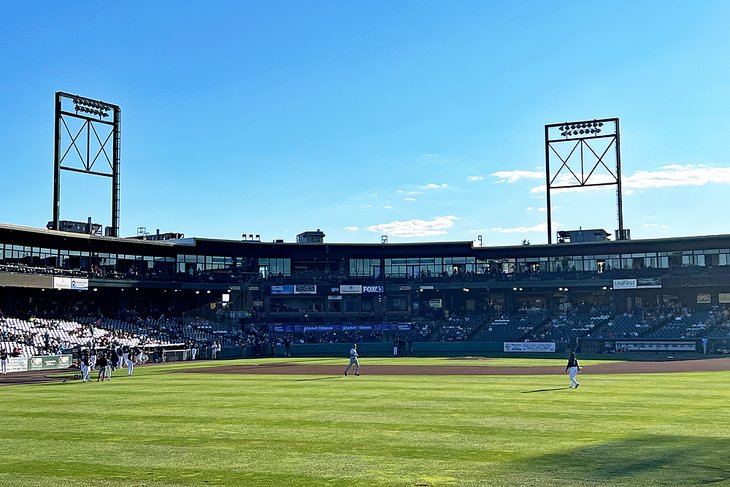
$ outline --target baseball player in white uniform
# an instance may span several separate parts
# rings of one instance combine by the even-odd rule
[[[354,344],[352,349],[350,351],[350,361],[343,375],[347,376],[349,371],[353,364],[355,365],[355,375],[359,377],[359,365],[357,348],[357,344]]]

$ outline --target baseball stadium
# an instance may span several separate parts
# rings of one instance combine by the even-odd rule
[[[475,242],[397,243],[332,243],[321,229],[303,229],[294,242],[264,241],[256,234],[244,234],[240,240],[189,237],[175,232],[119,236],[120,108],[112,103],[58,91],[56,95],[56,140],[53,214],[45,229],[0,223],[0,343],[4,373],[0,377],[0,484],[9,486],[92,485],[186,486],[331,485],[365,486],[592,485],[599,486],[730,485],[727,452],[730,448],[730,358],[730,235],[636,240],[623,228],[618,118],[545,125],[547,199],[572,161],[557,149],[557,144],[587,145],[607,138],[608,148],[594,165],[606,168],[616,189],[618,222],[614,235],[603,229],[560,231],[553,236],[548,212],[548,244],[489,247]],[[112,178],[111,225],[60,219],[60,174],[64,169]],[[109,172],[100,173],[76,146],[84,138],[63,132],[69,118],[81,119],[83,131],[101,123],[107,131]],[[82,164],[74,169],[66,158],[74,146]],[[588,170],[575,186],[594,185]]]

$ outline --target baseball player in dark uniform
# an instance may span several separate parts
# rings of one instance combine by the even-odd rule
[[[571,352],[567,363],[566,370],[569,374],[571,382],[570,388],[578,388],[580,384],[576,379],[577,374],[582,368],[579,364],[574,352]]]

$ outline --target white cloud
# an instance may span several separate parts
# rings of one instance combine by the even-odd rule
[[[384,207],[382,208],[387,209],[391,209],[394,207],[390,205],[384,205]]]
[[[703,165],[668,165],[652,171],[646,170],[638,171],[631,175],[622,177],[622,184],[624,196],[634,194],[636,190],[659,188],[687,186],[701,186],[712,183],[730,184],[730,167],[714,167]],[[570,174],[561,175],[554,181],[554,185],[576,184],[577,180]],[[616,181],[613,177],[607,174],[594,174],[591,178],[591,183],[604,183]],[[532,188],[530,193],[544,193],[546,188],[543,184]],[[612,186],[606,186],[594,189],[614,190]],[[574,188],[573,191],[583,191],[583,188]]]
[[[690,165],[672,165],[664,166],[656,171],[638,171],[632,175],[624,178],[623,183],[624,187],[635,189],[657,188],[681,186],[699,186],[711,183],[720,183],[725,184],[730,183],[730,167],[714,167],[703,165]]]
[[[440,184],[432,183],[430,183],[422,187],[422,189],[440,189],[447,188],[449,184],[444,183]]]
[[[545,179],[545,173],[538,171],[532,171],[516,170],[514,171],[498,171],[491,174],[491,175],[499,179],[496,181],[499,183],[505,182],[510,183],[518,182],[521,179]]]
[[[397,237],[423,237],[437,235],[445,235],[447,229],[453,226],[456,216],[443,216],[428,220],[415,219],[404,221],[395,221],[366,227],[368,231]]]
[[[501,227],[494,227],[490,230],[497,233],[507,233],[505,234],[514,233],[544,232],[547,230],[547,223],[541,223],[530,227],[523,227],[525,226],[517,227],[511,227],[507,228]]]
[[[485,178],[482,176],[475,175],[471,176],[467,176],[467,180],[471,182],[476,182],[481,181]]]
[[[411,191],[397,190],[397,193],[407,195],[417,195],[422,193],[418,191]]]
[[[372,208],[372,205],[368,204],[366,205],[360,205],[359,208]]]
[[[406,197],[402,199],[405,201],[417,201],[417,199],[415,198],[410,197]]]
[[[360,229],[356,226],[349,226],[345,227],[345,230],[349,232],[355,232],[359,230]]]
[[[659,229],[657,228],[664,229],[668,229],[669,227],[668,225],[662,224],[651,223],[647,223],[641,225],[642,228],[653,229]]]

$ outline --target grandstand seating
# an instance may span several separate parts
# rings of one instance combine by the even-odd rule
[[[672,309],[648,310],[614,316],[603,309],[580,312],[571,308],[557,316],[551,316],[544,310],[523,311],[515,315],[494,318],[478,314],[431,321],[427,320],[411,323],[410,330],[395,331],[365,330],[294,333],[275,332],[264,324],[250,324],[242,328],[195,317],[177,318],[143,318],[132,313],[124,319],[85,317],[58,319],[43,317],[18,318],[14,317],[0,318],[0,348],[25,356],[55,354],[65,350],[88,346],[103,347],[122,345],[137,347],[148,346],[153,347],[197,343],[201,352],[215,342],[224,347],[243,347],[252,346],[263,353],[272,346],[283,345],[285,340],[295,343],[324,343],[398,341],[409,342],[438,341],[448,342],[463,341],[493,342],[510,341],[547,341],[570,342],[580,338],[609,339],[634,338],[661,339],[730,338],[730,311],[716,308],[712,310],[697,311]]]
[[[683,314],[676,316],[669,320],[664,325],[652,330],[645,335],[648,338],[697,338],[705,336],[706,323],[710,322],[710,311],[702,311],[687,314]]]
[[[31,318],[27,320],[12,317],[0,319],[0,346],[10,353],[16,352],[21,356],[45,355],[56,354],[81,346],[107,347],[113,343],[132,347],[145,346],[159,346],[167,343],[146,335],[138,335],[122,333],[118,329],[102,327],[100,322],[91,324],[73,320],[60,320],[41,318]]]

